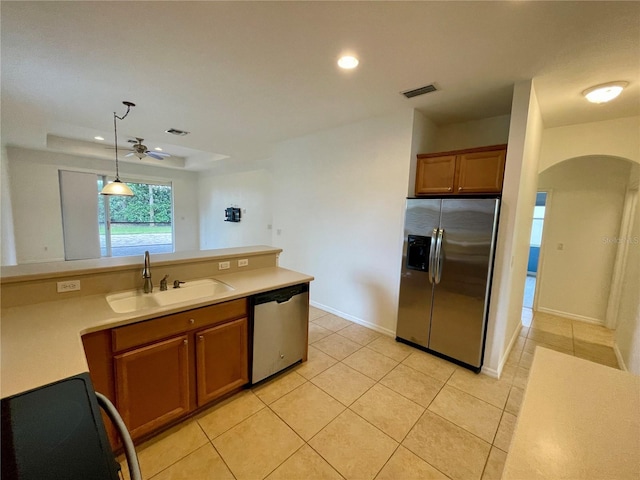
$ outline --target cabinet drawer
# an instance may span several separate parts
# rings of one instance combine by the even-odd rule
[[[189,331],[195,329],[214,325],[232,319],[243,317],[247,315],[247,299],[242,299],[236,300],[165,316],[113,329],[113,351],[118,352]]]

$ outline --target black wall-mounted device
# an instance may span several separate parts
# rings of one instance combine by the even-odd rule
[[[225,221],[230,222],[240,222],[241,220],[241,208],[230,207],[225,209]]]

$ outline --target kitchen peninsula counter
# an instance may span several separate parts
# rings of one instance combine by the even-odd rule
[[[209,305],[245,297],[258,293],[314,280],[311,276],[275,266],[208,276],[232,286],[234,290],[210,297],[163,307],[155,307],[128,313],[115,313],[108,304],[104,293],[3,308],[1,312],[1,365],[0,394],[3,398],[84,372],[88,372],[81,336],[85,334]],[[196,280],[183,276],[182,280]]]
[[[522,405],[502,476],[503,480],[538,479],[577,479],[586,480],[615,479],[619,480],[640,478],[640,378],[635,375],[537,346]]]

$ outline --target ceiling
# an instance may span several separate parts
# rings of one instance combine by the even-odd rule
[[[514,83],[533,78],[546,128],[640,114],[640,2],[540,2],[536,1],[468,2],[118,2],[1,2],[1,57],[2,144],[32,148],[59,150],[75,141],[92,143],[96,134],[113,143],[113,111],[124,114],[123,99],[137,104],[127,118],[118,124],[120,144],[126,146],[126,138],[142,137],[150,148],[158,146],[182,159],[181,168],[201,171],[221,162],[240,164],[268,157],[277,142],[405,108],[416,108],[439,125],[509,114]],[[589,105],[580,94],[586,87],[613,80],[628,80],[629,86],[616,101],[604,105]],[[339,55],[347,51],[357,55],[361,65],[353,71],[342,71],[335,65]],[[408,100],[398,92],[434,83],[439,91]],[[177,137],[163,132],[172,127],[190,132],[189,136]],[[104,144],[94,144],[97,152],[107,151]]]

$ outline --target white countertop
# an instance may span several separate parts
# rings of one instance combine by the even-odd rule
[[[503,480],[554,479],[596,480],[611,479],[640,479],[640,377],[618,370],[537,346],[522,405],[502,476]]]
[[[88,369],[81,338],[84,334],[190,309],[235,299],[283,287],[312,281],[314,277],[278,267],[270,267],[212,277],[232,286],[234,290],[215,297],[134,312],[119,314],[113,312],[103,294],[1,309],[1,360],[0,397],[6,397],[87,371]]]

